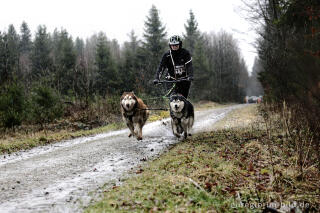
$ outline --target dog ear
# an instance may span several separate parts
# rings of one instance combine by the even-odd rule
[[[123,91],[122,96],[121,94],[120,100],[122,100],[128,93],[129,92]]]
[[[134,93],[134,91],[131,91],[132,94],[134,99],[137,100],[137,97]]]

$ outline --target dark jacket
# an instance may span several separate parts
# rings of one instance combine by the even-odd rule
[[[168,74],[172,77],[178,79],[178,78],[187,77],[193,77],[192,57],[191,56],[188,50],[187,50],[183,48],[179,48],[178,50],[174,51],[170,50],[165,53],[162,58],[156,74],[156,79],[159,79],[163,73],[164,69],[168,69]]]

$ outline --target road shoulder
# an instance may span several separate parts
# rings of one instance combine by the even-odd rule
[[[317,205],[316,187],[317,181],[297,181],[292,168],[287,166],[291,163],[280,151],[274,160],[278,162],[276,166],[271,165],[266,138],[266,134],[262,127],[260,118],[258,114],[256,105],[247,105],[249,106],[237,109],[215,124],[215,131],[198,134],[176,145],[161,157],[134,171],[134,176],[126,180],[122,185],[106,188],[102,200],[92,204],[84,211],[89,212],[124,212],[128,211],[139,212],[155,212],[159,211],[166,212],[260,212],[270,206],[280,204],[289,208],[293,202],[313,206]],[[314,185],[314,187],[305,188],[306,183]]]

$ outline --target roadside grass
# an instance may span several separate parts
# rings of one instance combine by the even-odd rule
[[[262,118],[258,116],[258,108],[256,104],[249,104],[247,106],[237,110],[235,110],[229,113],[224,119],[220,120],[214,124],[214,128],[218,130],[219,129],[225,129],[236,128],[240,129],[245,127],[248,128],[263,129],[264,125],[262,121]]]
[[[210,109],[215,109],[230,106],[235,104],[221,104],[209,101],[199,101],[201,102],[194,103],[194,107],[196,111],[198,111]],[[149,122],[151,122],[159,120],[170,117],[170,113],[168,109],[168,111],[154,111],[150,110],[150,115],[148,121]]]
[[[156,112],[151,112],[149,118],[148,117],[148,122],[151,122],[159,120],[170,117],[170,112],[168,111],[154,111]]]
[[[50,128],[45,131],[40,131],[34,132],[25,130],[15,131],[9,131],[5,134],[0,137],[0,154],[16,152],[17,151],[30,149],[34,147],[44,145],[74,138],[88,136],[115,130],[118,130],[126,127],[123,121],[119,118],[115,118],[113,122],[105,126],[102,126],[87,130],[83,129],[79,130],[74,130],[73,128],[67,127],[64,129],[60,129]],[[169,111],[151,111],[149,117],[148,122],[151,122],[159,120],[170,117]],[[197,109],[204,109],[221,107],[227,105],[222,105],[211,102],[205,102],[205,104],[201,103],[196,104]],[[70,125],[78,125],[80,124],[70,122]]]
[[[16,133],[13,137],[7,136],[0,140],[0,153],[11,153],[16,151],[29,149],[34,147],[56,142],[69,139],[98,134],[123,128],[126,126],[122,123],[114,123],[101,127],[96,128],[89,130],[84,130],[72,131],[69,129],[65,130],[61,130],[57,132],[53,131],[42,131],[31,134],[22,134]]]
[[[214,108],[220,108],[229,106],[237,104],[235,103],[218,103],[210,101],[200,101],[195,103],[191,101],[194,106],[195,110],[204,110]]]
[[[295,202],[300,205],[309,206],[310,212],[319,212],[320,202],[319,198],[320,178],[316,168],[309,168],[308,174],[303,179],[299,178],[294,157],[289,157],[285,151],[270,146],[270,142],[264,129],[258,127],[259,118],[256,112],[256,104],[237,110],[216,124],[218,130],[207,133],[198,134],[176,145],[158,159],[136,169],[132,172],[133,176],[120,185],[106,188],[102,200],[85,209],[86,213],[99,212],[261,212],[268,205],[274,206],[282,204],[283,207],[291,205]],[[234,121],[237,125],[240,119],[248,122],[240,128],[224,128]],[[279,143],[283,143],[275,134],[273,139]],[[270,148],[274,148],[272,159],[270,153]]]
[[[44,145],[74,138],[88,136],[126,128],[126,126],[124,122],[115,121],[115,122],[107,125],[87,130],[75,130],[68,128],[63,130],[59,130],[51,131],[53,130],[40,131],[33,133],[27,134],[23,132],[12,132],[0,138],[0,154],[6,153],[10,153],[15,152],[21,150],[25,150],[30,149],[34,147]],[[158,120],[169,117],[170,116],[168,111],[159,111],[151,113],[150,118],[149,116],[148,122],[152,122]]]

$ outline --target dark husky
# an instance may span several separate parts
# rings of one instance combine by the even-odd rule
[[[194,108],[192,104],[183,96],[179,94],[175,94],[170,97],[170,110],[171,122],[173,133],[176,137],[180,138],[181,134],[184,133],[184,138],[187,138],[189,132],[193,125],[194,121]]]
[[[124,92],[120,99],[121,111],[122,117],[124,121],[128,127],[130,131],[129,137],[134,136],[136,136],[137,140],[142,140],[142,129],[147,120],[149,115],[149,110],[148,112],[147,107],[140,98],[136,97],[133,92]]]

